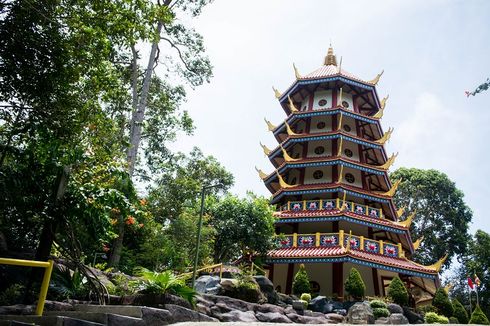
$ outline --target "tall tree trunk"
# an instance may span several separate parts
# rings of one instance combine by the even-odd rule
[[[119,213],[118,222],[118,236],[114,241],[112,250],[107,263],[107,267],[113,267],[117,269],[121,256],[125,231],[124,220],[123,216]]]

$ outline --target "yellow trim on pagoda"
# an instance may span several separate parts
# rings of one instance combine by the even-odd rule
[[[395,129],[390,127],[384,134],[381,138],[375,141],[375,143],[377,143],[383,145],[390,139],[391,135],[394,130]]]
[[[384,193],[381,193],[381,195],[387,196],[391,196],[390,197],[394,195],[398,187],[402,180],[403,179],[400,179],[395,182],[395,183],[391,188],[391,189]]]
[[[283,188],[291,188],[296,186],[298,185],[291,185],[285,182],[282,177],[277,170],[275,171],[279,180],[280,187]]]
[[[298,109],[295,107],[293,102],[289,95],[288,94],[289,107],[292,113],[293,112],[298,112]]]
[[[292,130],[287,122],[285,120],[284,124],[285,123],[287,133],[289,136],[300,135],[296,133],[292,131]]]
[[[338,137],[340,138],[339,148],[338,149],[337,156],[340,157],[342,153],[343,138],[342,136]]]
[[[378,74],[377,75],[375,78],[370,81],[368,81],[368,83],[373,85],[376,86],[384,72],[384,70],[382,70],[382,72]]]
[[[281,92],[279,92],[273,85],[272,88],[275,94],[275,96],[278,100],[282,95]]]
[[[294,63],[293,62],[293,66],[295,74],[296,79],[301,79],[302,77]]]
[[[268,156],[271,152],[271,151],[268,147],[264,145],[260,142],[260,146],[261,146],[265,155]]]
[[[339,91],[339,96],[338,102],[339,104],[337,105],[343,107],[342,103],[342,99],[343,91],[341,87]]]
[[[406,206],[405,206],[401,207],[401,208],[397,210],[396,214],[399,219],[404,213],[406,209]]]
[[[346,191],[343,191],[343,194],[342,205],[338,205],[340,206],[339,209],[341,212],[345,211],[347,207],[346,200]]]
[[[389,99],[389,95],[386,96],[386,97],[381,100],[381,104],[380,107],[381,105],[381,110],[384,110],[386,105],[387,100]]]
[[[406,220],[397,222],[396,223],[401,226],[408,228],[410,227],[416,214],[416,211],[413,212],[413,213],[408,216]]]
[[[386,97],[381,100],[380,108],[376,114],[372,116],[374,117],[373,118],[381,119],[383,116],[384,111],[386,104],[386,102],[389,97],[389,95],[386,96]]]
[[[295,159],[291,157],[283,147],[284,146],[280,145],[281,151],[282,149],[283,156],[286,162],[292,162],[297,161],[302,159],[300,158]]]
[[[427,266],[424,266],[430,269],[432,269],[438,272],[441,270],[442,266],[445,262],[448,257],[448,254],[445,255],[445,256],[440,259],[435,263],[431,265]]]
[[[350,241],[352,237],[352,232],[350,229],[349,234],[349,236],[347,240],[347,245],[345,249],[348,254],[350,252],[350,248],[351,246]]]
[[[337,130],[340,130],[342,126],[342,122],[343,116],[342,112],[338,113],[340,114],[339,122],[338,125]]]
[[[271,131],[275,130],[278,127],[274,125],[271,122],[265,118],[264,119],[264,120],[266,123],[268,127],[268,130]]]
[[[421,237],[414,242],[412,243],[414,250],[417,250],[420,246],[421,242],[424,240],[424,236]]]
[[[255,166],[255,170],[258,172],[259,176],[262,180],[266,179],[268,175],[261,170],[259,169]]]
[[[389,167],[393,164],[395,160],[398,155],[398,151],[395,155],[394,152],[383,165],[377,167],[385,170],[389,169]]]
[[[343,165],[340,165],[340,170],[338,179],[337,183],[341,183],[343,179]]]

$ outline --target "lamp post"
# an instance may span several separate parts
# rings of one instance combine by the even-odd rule
[[[196,252],[194,262],[192,280],[192,288],[194,288],[196,276],[197,267],[199,255],[200,243],[201,238],[202,220],[204,207],[205,191],[212,188],[221,186],[221,184],[213,184],[215,185],[202,186],[201,193],[201,204],[198,225],[196,245]]]

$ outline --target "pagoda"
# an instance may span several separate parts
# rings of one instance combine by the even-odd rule
[[[296,80],[283,94],[274,88],[275,95],[288,118],[277,126],[266,120],[267,126],[279,144],[272,149],[260,144],[275,169],[269,175],[257,169],[261,178],[272,194],[271,204],[276,205],[275,220],[276,233],[282,235],[278,248],[268,253],[267,262],[269,277],[276,287],[286,293],[291,293],[293,276],[304,263],[315,292],[332,297],[344,297],[344,283],[351,268],[355,267],[360,273],[366,285],[366,296],[384,296],[392,278],[398,275],[420,302],[432,296],[439,285],[438,274],[445,258],[430,266],[420,265],[410,259],[419,246],[422,239],[412,242],[409,229],[415,213],[409,214],[394,204],[393,197],[401,180],[392,183],[388,177],[388,170],[398,154],[387,155],[384,146],[394,130],[390,128],[384,133],[380,123],[388,98],[379,99],[375,88],[382,74],[378,74],[373,80],[365,81],[343,70],[330,46],[322,66],[307,75],[302,75],[293,64]]]

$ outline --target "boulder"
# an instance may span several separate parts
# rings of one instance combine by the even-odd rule
[[[293,299],[288,295],[282,293],[276,292],[277,295],[280,302],[282,302],[286,304],[292,305],[292,303]]]
[[[389,319],[389,323],[394,325],[409,324],[409,322],[408,320],[403,314],[399,313],[393,313],[387,318]]]
[[[261,275],[257,275],[259,276],[254,276],[255,281],[257,282],[262,292],[267,293],[269,293],[275,291],[273,283],[266,277]]]
[[[245,312],[246,311],[254,311],[255,304],[244,301],[239,299],[231,298],[226,296],[204,295],[203,294],[203,298],[207,300],[211,301],[217,304],[221,303],[227,307],[231,310],[237,310]]]
[[[400,305],[392,303],[391,303],[387,305],[387,308],[392,314],[395,313],[403,314],[403,309]]]
[[[203,321],[212,322],[217,321],[216,319],[203,314],[193,310],[180,306],[172,304],[166,304],[165,307],[171,314],[172,317],[171,320],[173,323],[184,322],[199,322]]]
[[[288,305],[288,306],[284,308],[284,314],[286,314],[286,315],[290,313],[296,314],[297,312],[292,306]]]
[[[327,301],[326,297],[324,296],[318,296],[314,298],[313,298],[308,305],[308,308],[312,310],[312,311],[319,312],[326,314],[327,313],[331,313],[333,310],[333,304]]]
[[[313,317],[300,315],[298,314],[291,313],[286,315],[291,321],[295,323],[308,324],[324,324],[333,323],[324,316],[322,317]]]
[[[107,314],[106,325],[111,326],[145,326],[145,323],[143,319],[139,318],[132,317],[115,314]]]
[[[325,314],[324,314],[320,312],[316,312],[309,310],[304,310],[303,312],[303,316],[314,317],[319,317],[326,318]]]
[[[348,323],[355,324],[374,324],[375,320],[372,310],[368,302],[357,302],[350,308],[347,314]]]
[[[218,294],[219,288],[218,286],[221,280],[219,276],[215,276],[206,275],[199,277],[195,282],[195,290],[199,293],[203,293]]]
[[[33,315],[35,311],[35,306],[31,305],[17,304],[16,305],[6,306],[0,306],[0,315]]]
[[[306,301],[302,300],[293,300],[292,305],[293,308],[298,311],[303,311],[305,309],[305,305]]]
[[[389,324],[389,319],[386,317],[381,317],[375,320],[375,324]]]
[[[235,290],[238,285],[238,280],[236,279],[222,279],[220,283],[219,284],[221,288],[221,292],[224,293],[231,292]]]
[[[268,313],[275,313],[284,314],[285,309],[282,307],[276,305],[270,304],[263,304],[261,305],[256,305],[254,306],[255,312]]]
[[[225,322],[256,322],[258,321],[255,315],[252,311],[246,311],[232,310],[231,312],[225,313],[222,314],[218,317],[220,321]]]
[[[207,306],[203,304],[199,303],[197,303],[195,309],[199,312],[207,315],[211,315],[211,311],[210,307]]]
[[[276,312],[267,312],[265,313],[261,312],[257,312],[255,315],[258,320],[262,322],[284,323],[292,323],[292,321],[287,317],[283,314]]]
[[[412,324],[418,324],[422,323],[423,324],[425,322],[423,317],[412,310],[411,308],[403,306],[403,313],[406,318],[407,318],[409,323]]]
[[[47,300],[45,301],[44,310],[49,311],[69,311],[74,310],[74,306],[71,304],[66,302],[62,302],[56,301]]]
[[[172,319],[171,313],[167,310],[147,307],[142,307],[142,318],[144,321],[146,326],[154,326],[167,325],[171,323]]]
[[[327,318],[338,323],[342,323],[344,320],[344,316],[339,314],[333,313],[330,313],[326,314],[326,316]]]
[[[344,309],[337,309],[333,310],[333,314],[334,313],[344,316],[347,316],[347,311]]]

